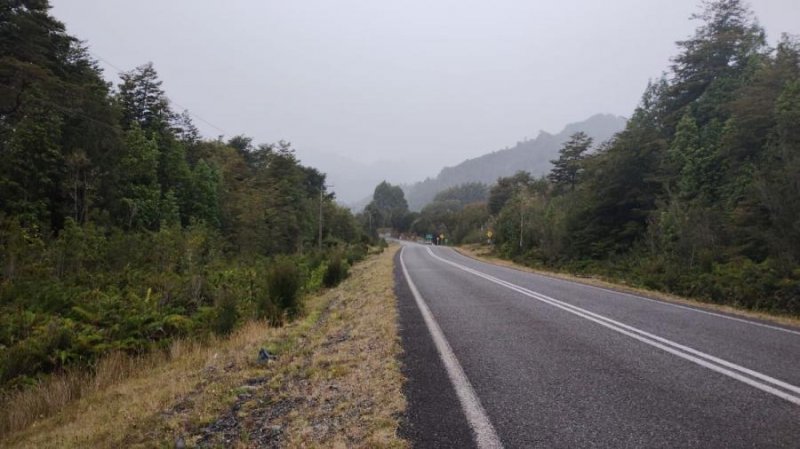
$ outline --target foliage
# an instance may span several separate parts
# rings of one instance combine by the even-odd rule
[[[670,74],[650,84],[624,130],[589,154],[589,139],[579,133],[567,142],[547,179],[535,180],[525,172],[500,180],[490,189],[487,222],[494,230],[496,247],[502,255],[527,263],[622,278],[632,283],[722,303],[782,312],[800,313],[800,176],[800,42],[785,35],[776,48],[766,48],[763,30],[741,0],[718,0],[704,3],[702,12],[693,17],[702,21],[693,37],[680,43]],[[439,201],[424,209],[420,220],[436,220],[451,229],[468,221],[453,214],[457,207]]]
[[[348,276],[348,265],[339,254],[333,254],[328,263],[323,278],[323,285],[328,288],[337,286],[340,283]]]
[[[444,202],[453,200],[457,201],[462,205],[466,205],[474,203],[479,203],[486,202],[488,198],[488,186],[482,183],[476,182],[470,182],[451,187],[436,194],[434,198],[434,202]]]
[[[48,1],[0,2],[0,222],[0,390],[33,382],[47,373],[88,365],[110,351],[140,353],[166,347],[173,338],[201,338],[210,333],[228,334],[241,321],[258,318],[277,324],[301,311],[302,294],[320,288],[324,267],[310,263],[318,240],[320,209],[323,216],[325,248],[319,258],[324,260],[331,248],[361,242],[363,233],[353,215],[335,203],[333,193],[325,190],[325,174],[299,163],[289,143],[253,145],[252,139],[240,135],[227,142],[202,140],[187,111],[174,112],[153,64],[147,63],[121,75],[122,81],[114,93],[82,43],[67,33],[63,24],[50,16]]]
[[[362,223],[366,220],[367,226],[371,232],[380,228],[392,228],[397,231],[402,232],[409,228],[409,209],[402,189],[398,186],[394,186],[385,181],[377,185],[374,191],[372,201],[366,206],[363,214]]]
[[[290,317],[296,316],[300,311],[300,307],[299,298],[301,291],[302,284],[301,273],[295,261],[290,258],[279,258],[271,267],[267,275],[267,282],[269,294],[273,301],[278,304],[281,310],[285,310]]]
[[[570,138],[559,151],[559,159],[551,161],[553,167],[547,178],[558,188],[562,188],[569,187],[569,191],[574,191],[576,185],[583,170],[582,161],[590,148],[593,140],[583,132],[576,132]]]
[[[517,193],[531,184],[532,178],[530,174],[526,172],[520,171],[510,177],[503,177],[498,179],[496,184],[490,190],[488,201],[488,207],[489,211],[492,215],[499,213],[509,200]]]

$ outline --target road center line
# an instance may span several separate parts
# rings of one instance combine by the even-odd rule
[[[404,276],[429,331],[452,384],[455,390],[468,422],[474,433],[475,442],[480,449],[499,449],[503,446],[480,401],[438,324],[435,320],[425,301],[411,279],[403,258],[405,247],[401,248],[399,259]]]
[[[800,394],[800,387],[787,383],[764,374],[702,352],[689,347],[655,335],[576,306],[569,304],[468,267],[456,263],[436,255],[430,248],[426,248],[427,252],[434,258],[459,269],[515,291],[524,295],[566,311],[652,346],[656,347],[677,356],[732,378],[793,403],[800,406],[800,396],[775,388],[779,387]],[[761,381],[745,376],[745,374],[761,380]]]
[[[667,306],[691,311],[697,313],[713,316],[729,320],[791,334],[800,335],[800,331],[741,318],[688,306],[668,301],[655,299],[623,291],[620,291],[568,279],[564,279],[546,274],[528,272],[511,267],[506,267],[498,266],[504,268],[509,268],[513,270],[558,281],[565,282],[582,287],[598,290],[639,300],[655,303],[663,306]],[[467,259],[485,264],[487,263],[475,258],[464,255],[457,251],[452,251],[456,254]]]

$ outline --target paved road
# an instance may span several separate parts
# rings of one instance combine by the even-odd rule
[[[800,448],[800,331],[541,276],[476,261],[447,248],[407,244],[398,255],[396,267],[405,374],[410,378],[405,390],[410,404],[403,432],[419,447],[535,447],[758,448],[777,447]]]

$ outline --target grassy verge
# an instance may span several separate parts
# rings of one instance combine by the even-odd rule
[[[483,245],[465,245],[454,249],[466,256],[494,264],[519,270],[584,284],[637,295],[659,300],[706,309],[710,311],[721,312],[748,318],[753,318],[785,325],[800,327],[800,317],[773,314],[739,308],[727,305],[716,304],[666,293],[623,284],[619,280],[609,279],[594,276],[588,277],[562,272],[544,270],[521,265],[509,260],[500,258],[493,254],[489,248]]]
[[[303,317],[281,328],[271,328],[262,323],[253,322],[242,327],[229,338],[206,345],[175,343],[169,356],[160,362],[144,359],[139,367],[130,369],[129,376],[84,394],[80,399],[68,402],[61,411],[7,436],[0,444],[4,447],[34,448],[133,447],[173,447],[179,440],[189,447],[405,447],[407,443],[396,436],[400,418],[405,406],[397,357],[400,351],[392,272],[393,256],[397,249],[393,247],[379,255],[374,255],[352,268],[351,276],[338,287],[307,298]],[[258,352],[262,346],[277,356],[277,360],[259,363]]]

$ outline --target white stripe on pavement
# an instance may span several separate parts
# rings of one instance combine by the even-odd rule
[[[787,383],[764,374],[702,352],[603,316],[525,288],[443,258],[434,254],[430,248],[425,248],[432,257],[459,269],[515,291],[524,295],[566,311],[657,348],[747,384],[800,406],[800,397],[789,392],[800,393],[800,387]],[[775,387],[782,388],[791,392],[784,391]],[[745,374],[757,378],[746,377]]]
[[[399,256],[402,270],[412,294],[421,313],[450,379],[453,385],[468,422],[474,433],[475,442],[480,449],[501,449],[503,446],[482,405],[438,324],[435,320],[425,301],[417,289],[410,276],[403,259],[404,245]]]
[[[522,273],[539,276],[558,281],[570,283],[575,285],[603,291],[629,297],[637,300],[641,300],[656,303],[664,306],[668,306],[726,319],[751,325],[792,334],[796,335],[800,335],[800,331],[732,316],[724,314],[684,305],[665,300],[659,300],[623,291],[615,290],[569,279],[565,279],[544,273],[530,272],[511,267],[501,267],[504,268],[509,268]],[[467,256],[457,251],[452,252],[470,260],[490,265],[492,265],[472,257]]]

